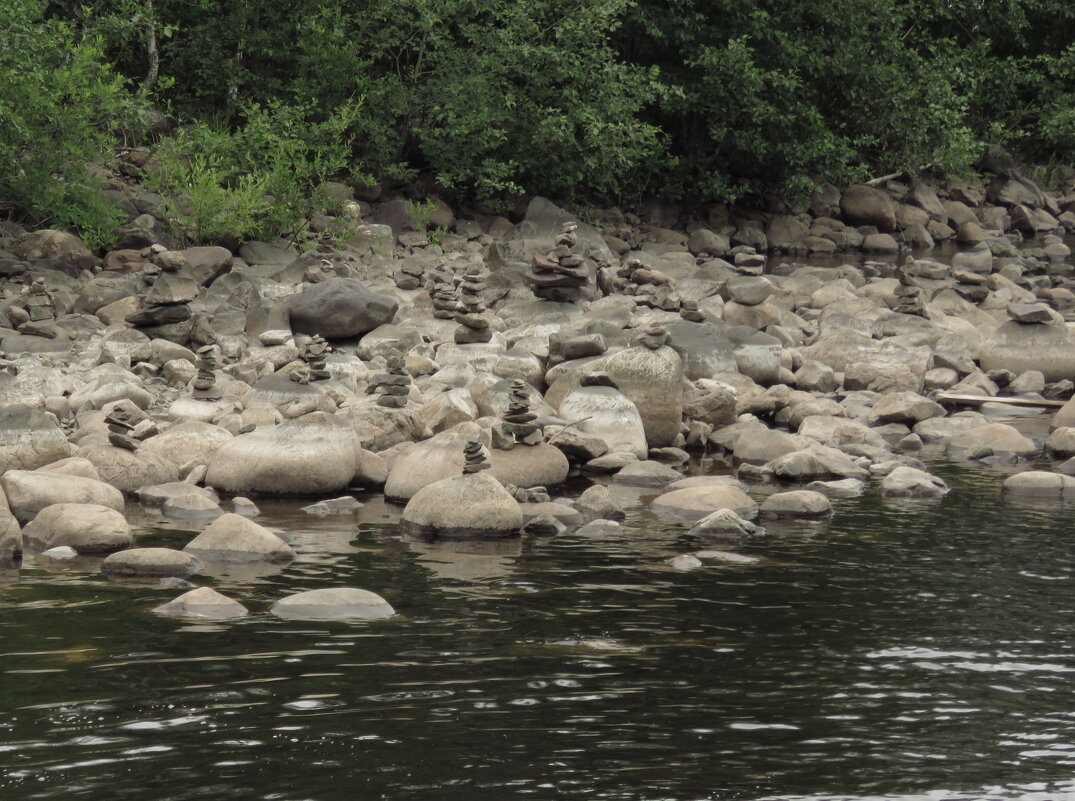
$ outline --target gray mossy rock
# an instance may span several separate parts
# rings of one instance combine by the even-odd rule
[[[222,510],[215,501],[204,495],[193,492],[189,492],[182,495],[178,495],[168,498],[161,507],[163,513],[166,518],[177,520],[205,521],[214,520],[224,514]]]
[[[360,336],[392,321],[398,309],[398,302],[392,297],[372,292],[358,280],[351,278],[333,278],[317,284],[288,299],[286,305],[290,320],[291,330],[297,333],[318,334],[328,339],[339,339]]]
[[[617,484],[642,487],[662,487],[681,478],[681,473],[659,462],[648,460],[629,463],[613,476],[613,482]]]
[[[704,516],[693,525],[689,533],[693,535],[715,540],[730,542],[738,542],[751,536],[761,536],[765,534],[765,529],[745,519],[737,512],[730,508],[723,508]]]
[[[384,619],[394,616],[395,610],[385,599],[376,593],[356,588],[334,588],[308,591],[288,596],[276,602],[271,609],[272,614],[287,620],[322,621],[372,620]]]
[[[177,481],[156,485],[149,485],[138,489],[136,494],[140,503],[147,507],[158,508],[163,507],[168,500],[192,494],[197,494],[214,503],[219,503],[219,497],[212,489],[199,487],[185,482]]]
[[[642,419],[649,447],[660,447],[673,444],[679,432],[683,411],[682,393],[683,373],[682,359],[672,348],[665,346],[655,349],[639,346],[614,353],[605,360],[604,369],[622,393],[634,403]]]
[[[129,524],[121,513],[111,508],[95,504],[69,503],[58,503],[44,508],[24,527],[23,537],[42,550],[59,546],[69,546],[81,554],[106,553],[127,548],[133,543]]]
[[[677,490],[661,495],[652,502],[651,507],[654,512],[671,516],[683,520],[695,522],[719,510],[728,509],[745,518],[752,518],[757,514],[758,506],[749,496],[737,487],[726,485],[712,485]]]
[[[0,483],[12,512],[19,521],[25,523],[34,518],[41,510],[50,505],[62,503],[93,504],[101,505],[122,513],[124,506],[123,495],[118,489],[104,482],[82,477],[33,471],[17,471],[11,470],[0,476]]]
[[[1049,382],[1075,378],[1075,338],[1064,327],[1039,323],[1028,324],[1012,321],[999,326],[982,348],[980,362],[983,370],[1008,369],[1017,376],[1031,369],[1041,372]]]
[[[835,481],[817,481],[809,483],[805,488],[823,494],[830,498],[849,498],[861,496],[865,490],[865,482],[858,479],[844,479]]]
[[[1008,495],[1036,498],[1047,498],[1066,499],[1075,497],[1075,477],[1066,474],[1035,470],[1018,473],[1007,478],[1003,484],[1003,491]]]
[[[771,495],[762,502],[758,512],[759,518],[779,519],[784,518],[819,518],[826,517],[832,514],[832,504],[824,494],[809,490],[792,490]]]
[[[258,562],[262,561],[278,563],[292,561],[296,554],[284,541],[267,529],[242,516],[232,513],[224,513],[182,549],[206,561],[235,563]]]
[[[881,493],[885,497],[936,498],[947,494],[949,490],[946,483],[940,478],[922,470],[906,466],[898,466],[881,480]]]
[[[71,455],[73,448],[51,414],[24,404],[14,404],[0,408],[0,472],[7,470],[33,470]]]
[[[984,459],[990,457],[1012,460],[1029,458],[1037,454],[1038,448],[1033,441],[1023,435],[1013,427],[1002,423],[991,423],[966,430],[950,438],[946,447],[946,453],[954,458],[961,459]]]
[[[135,548],[116,552],[105,558],[101,565],[101,572],[107,575],[126,577],[170,577],[187,578],[201,571],[204,567],[203,563],[193,555],[169,548]]]
[[[240,603],[208,587],[201,587],[183,594],[169,602],[156,607],[152,611],[157,614],[172,617],[211,620],[222,620],[240,618],[248,615],[248,609]]]
[[[868,471],[858,465],[846,454],[834,448],[821,445],[811,445],[809,448],[784,455],[764,465],[764,469],[774,477],[783,480],[797,482],[851,478],[866,480],[869,476]]]
[[[623,527],[619,522],[608,519],[595,519],[580,527],[574,534],[582,536],[596,536],[600,537],[613,536],[617,536],[623,534]]]
[[[190,463],[207,464],[218,449],[233,438],[232,434],[224,429],[206,422],[191,421],[180,423],[157,435],[145,440],[139,448],[139,452],[144,455],[149,454],[160,457],[180,467]]]
[[[523,524],[523,514],[519,504],[508,492],[498,480],[485,471],[473,474],[460,474],[439,480],[418,490],[405,506],[402,518],[405,529],[417,535],[439,539],[499,538],[516,535]]]
[[[179,480],[178,466],[161,456],[151,453],[142,453],[141,449],[134,452],[108,445],[100,445],[80,449],[80,454],[94,465],[103,481],[124,492],[133,493],[147,484],[162,484]]]
[[[582,434],[598,438],[605,444],[608,453],[623,452],[633,453],[640,459],[644,459],[649,451],[643,419],[635,403],[618,389],[606,386],[585,386],[570,392],[559,405],[558,416],[567,423],[578,423],[573,427]]]
[[[517,445],[510,450],[491,449],[488,456],[492,465],[490,473],[499,480],[521,487],[545,486],[550,487],[562,483],[567,477],[570,466],[564,454],[554,446],[543,443],[535,446]]]
[[[595,484],[587,489],[576,499],[575,508],[584,515],[595,518],[613,520],[622,520],[626,518],[626,513],[622,506],[617,502],[605,485]]]
[[[315,412],[271,427],[260,428],[227,441],[214,453],[207,466],[205,484],[231,492],[253,492],[273,494],[306,495],[333,493],[346,488],[356,473],[359,442],[351,426],[339,419],[323,412]]]

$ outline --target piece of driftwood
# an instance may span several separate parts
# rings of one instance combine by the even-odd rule
[[[1058,408],[1065,405],[1065,401],[1014,397],[1001,397],[943,392],[935,396],[938,402],[944,402],[967,405],[981,405],[985,403],[992,402],[1016,406]]]

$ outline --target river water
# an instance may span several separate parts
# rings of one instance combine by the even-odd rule
[[[759,561],[676,572],[663,560],[708,545],[645,511],[652,491],[616,490],[631,511],[622,537],[602,538],[571,534],[451,548],[408,542],[398,532],[399,510],[368,494],[361,509],[317,519],[299,511],[300,503],[260,501],[264,522],[290,532],[300,558],[287,567],[198,577],[251,608],[249,619],[204,626],[160,617],[150,611],[180,590],[104,580],[89,562],[64,566],[28,557],[21,571],[0,573],[0,799],[216,799],[323,801],[362,799],[825,799],[1075,799],[1075,608],[1072,510],[1057,504],[1021,505],[1003,499],[997,469],[932,462],[954,490],[939,501],[887,501],[874,494],[838,502],[829,522],[770,524],[769,535],[737,549]],[[267,614],[272,602],[291,591],[352,585],[382,593],[400,613],[391,620],[361,624],[288,623]],[[141,534],[140,544],[184,545],[191,534],[163,526]]]

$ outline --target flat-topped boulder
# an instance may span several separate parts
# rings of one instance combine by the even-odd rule
[[[345,422],[323,412],[315,412],[274,426],[261,428],[232,438],[220,446],[209,460],[205,484],[230,492],[309,495],[334,493],[347,487],[356,473],[356,460],[360,445],[353,429]]]
[[[204,567],[203,563],[193,555],[171,548],[135,548],[116,552],[105,558],[101,565],[101,573],[123,577],[157,578],[168,577],[187,578],[201,571]]]
[[[760,506],[758,513],[760,518],[780,519],[785,518],[820,518],[827,517],[832,514],[832,505],[828,498],[821,493],[809,490],[794,490],[774,494],[765,499]]]
[[[415,535],[439,539],[500,538],[517,534],[524,522],[521,506],[496,478],[486,472],[454,475],[432,483],[417,491],[407,504],[403,512],[403,527]]]
[[[271,609],[272,614],[288,620],[327,621],[370,620],[387,619],[395,614],[393,607],[381,596],[370,591],[357,588],[331,588],[302,592],[288,596],[276,602]]]

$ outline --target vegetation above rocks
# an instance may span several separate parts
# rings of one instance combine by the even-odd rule
[[[145,170],[172,205],[169,214],[178,233],[193,241],[295,232],[301,220],[322,203],[312,189],[329,177],[357,184],[431,176],[439,192],[457,200],[493,201],[521,193],[588,196],[621,203],[648,194],[702,201],[733,200],[766,192],[803,193],[821,179],[846,184],[877,173],[931,166],[942,174],[967,172],[985,143],[1003,145],[1038,163],[1069,161],[1075,152],[1075,7],[1058,0],[1010,0],[987,4],[968,0],[663,0],[534,0],[371,0],[360,7],[332,1],[105,0],[91,7],[71,0],[9,0],[0,10],[0,197],[5,211],[40,224],[77,229],[92,246],[106,244],[120,216],[85,167],[146,136],[154,108],[163,108],[183,125],[181,136],[168,140]]]

